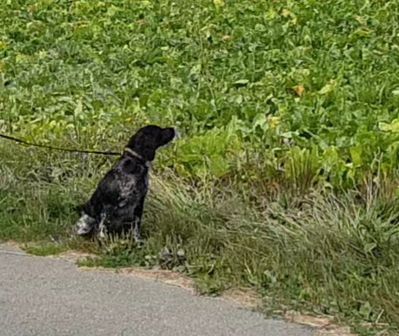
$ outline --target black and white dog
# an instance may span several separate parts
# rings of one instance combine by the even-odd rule
[[[98,235],[101,239],[106,233],[113,234],[127,233],[132,230],[136,241],[141,241],[141,221],[143,210],[144,202],[148,189],[148,178],[150,163],[154,160],[157,149],[169,143],[178,135],[174,128],[162,128],[154,125],[150,125],[140,129],[136,134],[131,137],[122,155],[111,170],[106,174],[91,197],[89,201],[82,206],[82,215],[76,225],[77,234],[82,236],[93,235]]]

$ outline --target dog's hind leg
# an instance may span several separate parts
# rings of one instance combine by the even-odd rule
[[[77,222],[76,225],[76,233],[81,236],[84,236],[90,234],[94,227],[95,226],[96,220],[88,215],[84,213]]]

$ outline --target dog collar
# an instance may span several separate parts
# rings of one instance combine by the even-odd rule
[[[144,164],[149,168],[151,168],[151,164],[150,161],[145,160],[143,157],[133,150],[127,147],[124,149],[124,153],[125,152],[132,156],[137,158],[142,161],[146,163]]]
[[[124,150],[124,152],[126,152],[132,156],[136,157],[142,160],[142,161],[146,161],[143,157],[133,150],[127,147]]]

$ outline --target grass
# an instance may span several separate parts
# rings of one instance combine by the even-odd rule
[[[61,244],[47,243],[49,244],[32,245],[28,245],[24,247],[24,249],[27,253],[38,256],[50,256],[57,255],[63,252],[67,251],[68,248],[66,244]]]
[[[85,148],[118,150],[135,128],[147,123],[177,125],[184,135],[181,141],[158,156],[145,215],[146,244],[138,249],[127,239],[113,240],[101,245],[81,241],[72,235],[72,226],[77,217],[74,207],[87,198],[100,177],[113,162],[108,158],[53,152],[0,143],[0,239],[43,243],[30,248],[31,253],[43,255],[77,247],[98,253],[99,257],[85,263],[112,267],[135,265],[150,267],[157,265],[186,273],[195,278],[201,292],[214,294],[233,286],[250,286],[264,295],[266,312],[288,308],[333,315],[365,335],[398,332],[399,324],[398,214],[398,108],[399,104],[398,49],[399,4],[395,1],[280,1],[276,2],[230,1],[87,1],[38,0],[34,1],[3,1],[0,8],[0,131],[39,142]]]

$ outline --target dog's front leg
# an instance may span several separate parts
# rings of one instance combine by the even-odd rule
[[[105,238],[107,231],[105,223],[107,217],[105,212],[102,212],[101,215],[101,219],[98,228],[98,236],[103,239],[104,238]]]
[[[133,219],[133,230],[134,238],[137,243],[142,242],[141,233],[141,222],[143,211],[145,196],[143,196],[134,210]]]

